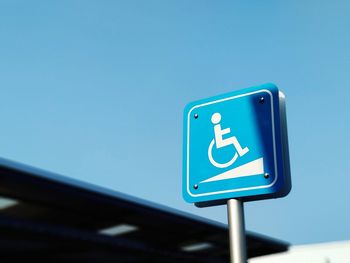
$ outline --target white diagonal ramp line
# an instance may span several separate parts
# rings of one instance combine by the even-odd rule
[[[263,174],[264,172],[263,158],[260,158],[232,169],[220,174],[205,180],[199,183],[204,183],[222,180],[231,179],[241,177]]]

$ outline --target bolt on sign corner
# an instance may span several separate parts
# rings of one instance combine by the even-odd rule
[[[198,206],[206,206],[222,204],[232,198],[238,198],[244,201],[249,201],[286,196],[291,188],[287,131],[285,105],[285,98],[282,92],[273,84],[266,84],[189,103],[186,107],[184,113],[184,123],[183,172],[183,195],[185,200]]]

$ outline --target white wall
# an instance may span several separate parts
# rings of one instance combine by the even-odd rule
[[[342,242],[337,242],[317,244],[308,245],[292,246],[288,252],[281,253],[250,259],[248,263],[293,263],[297,262],[318,263],[350,263],[350,241],[340,241]]]

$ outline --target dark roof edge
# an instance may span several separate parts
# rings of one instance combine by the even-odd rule
[[[2,168],[16,172],[26,174],[39,180],[43,180],[61,184],[83,190],[109,198],[119,199],[137,206],[141,206],[159,211],[176,216],[210,225],[219,228],[223,230],[227,230],[227,224],[222,223],[176,209],[139,198],[113,190],[85,182],[42,169],[0,157],[0,168]],[[247,235],[251,238],[275,244],[281,246],[289,247],[290,244],[286,242],[249,231],[246,231]]]

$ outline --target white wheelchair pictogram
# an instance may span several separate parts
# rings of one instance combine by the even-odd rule
[[[229,134],[232,130],[229,128],[222,129],[220,124],[221,118],[221,114],[219,113],[214,113],[211,118],[211,121],[214,125],[214,137],[210,143],[208,149],[208,157],[211,164],[218,168],[225,168],[230,166],[237,160],[238,156],[242,157],[244,155],[249,151],[248,147],[242,148],[239,142],[235,136],[232,136],[228,138],[224,139],[223,135]],[[216,145],[216,149],[219,149],[228,146],[233,145],[236,150],[236,151],[230,161],[229,161],[225,163],[220,163],[215,161],[212,154],[214,144]]]

